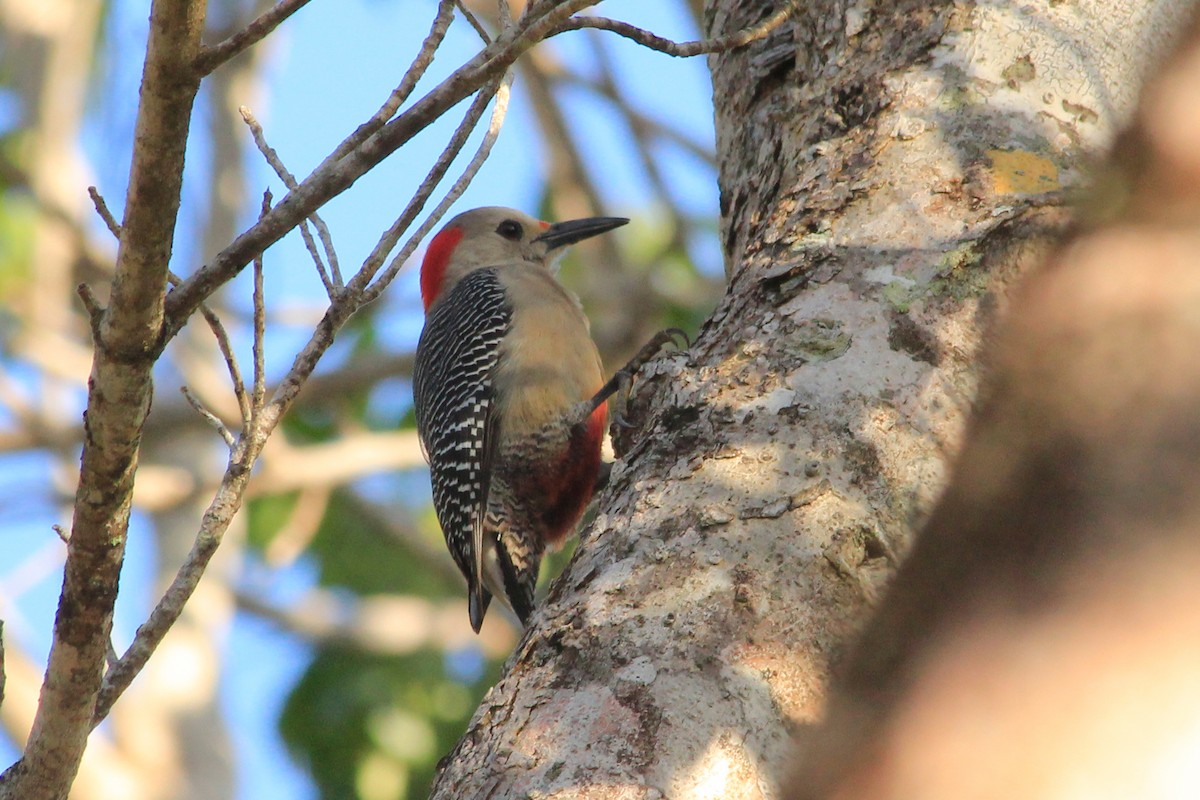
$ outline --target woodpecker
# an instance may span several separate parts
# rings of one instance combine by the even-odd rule
[[[550,224],[509,208],[485,207],[459,214],[432,238],[421,266],[420,285],[426,316],[416,354],[413,389],[418,432],[430,466],[434,506],[450,552],[468,582],[470,624],[478,634],[492,596],[499,596],[526,625],[534,607],[533,592],[545,548],[558,546],[573,529],[590,500],[601,468],[601,445],[607,418],[606,400],[663,344],[661,335],[605,384],[601,361],[577,297],[555,280],[557,262],[567,246],[628,223],[625,218],[597,217]]]

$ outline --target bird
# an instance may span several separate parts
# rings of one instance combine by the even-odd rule
[[[660,334],[607,382],[579,300],[556,279],[557,263],[568,246],[627,224],[626,217],[594,217],[549,223],[508,207],[483,207],[458,214],[431,239],[421,265],[420,289],[426,317],[416,352],[413,379],[414,407],[420,441],[430,466],[433,501],[449,552],[467,581],[470,625],[478,634],[493,595],[500,598],[526,626],[534,609],[534,589],[544,551],[560,546],[585,511],[602,471],[601,447],[607,421],[607,401],[671,337]]]

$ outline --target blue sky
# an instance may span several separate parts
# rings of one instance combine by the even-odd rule
[[[409,0],[344,0],[311,3],[272,37],[268,92],[249,104],[265,127],[269,140],[295,175],[305,175],[357,124],[375,111],[396,83],[428,29],[434,3]],[[239,761],[239,798],[261,800],[315,796],[306,776],[287,759],[275,733],[275,720],[286,691],[307,664],[305,645],[255,619],[239,619],[230,636],[222,700],[231,720]],[[49,527],[62,521],[48,489],[53,462],[42,455],[0,456],[0,616],[6,620],[5,633],[37,658],[45,658],[59,586],[62,548]],[[345,271],[360,261],[401,209],[441,146],[461,111],[388,160],[321,211],[332,232]],[[94,109],[85,142],[98,185],[116,211],[124,187],[136,89],[139,82],[147,3],[118,1],[105,55],[117,94]],[[677,124],[697,140],[712,142],[708,71],[702,58],[680,61],[612,38],[619,83],[639,109]],[[450,213],[480,205],[509,205],[532,211],[542,178],[529,107],[518,82],[506,126],[487,165]],[[584,122],[585,145],[610,214],[636,215],[648,201],[646,181],[602,105],[580,94],[566,97],[568,113]],[[267,254],[267,283],[273,301],[316,307],[321,300],[320,287],[297,235],[291,235]],[[117,648],[126,645],[150,600],[149,533],[134,519],[116,629]],[[596,12],[631,22],[677,40],[696,37],[678,2],[607,0]],[[686,158],[664,159],[663,168],[686,210],[716,218],[718,198],[712,173]],[[400,344],[414,343],[420,322],[414,269],[405,271],[386,297],[391,339]],[[431,87],[478,47],[476,35],[459,19],[418,93]],[[186,185],[176,271],[190,272],[194,253],[186,238],[196,230],[203,183],[197,179]],[[270,576],[271,588],[284,595],[301,591],[314,580],[303,564],[285,574]],[[588,63],[581,32],[562,35],[553,45],[565,60]],[[283,370],[303,333],[273,333],[274,368]],[[284,192],[253,153],[259,187],[270,184],[278,200]],[[0,740],[0,757],[6,765],[18,754]],[[204,169],[204,153],[189,156],[189,170]]]

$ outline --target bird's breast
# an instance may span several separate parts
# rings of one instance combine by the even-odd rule
[[[495,377],[498,401],[503,407],[501,437],[524,436],[541,429],[559,417],[572,406],[589,398],[603,382],[599,356],[588,329],[587,321],[574,298],[546,273],[506,275],[513,309],[512,325],[505,339]]]

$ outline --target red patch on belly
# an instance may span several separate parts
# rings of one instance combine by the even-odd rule
[[[599,471],[601,447],[607,415],[607,403],[597,408],[588,419],[586,426],[571,437],[562,458],[550,468],[554,471],[546,476],[546,483],[555,488],[547,493],[551,500],[547,505],[544,519],[546,526],[545,533],[548,544],[558,545],[575,526],[591,498]]]

